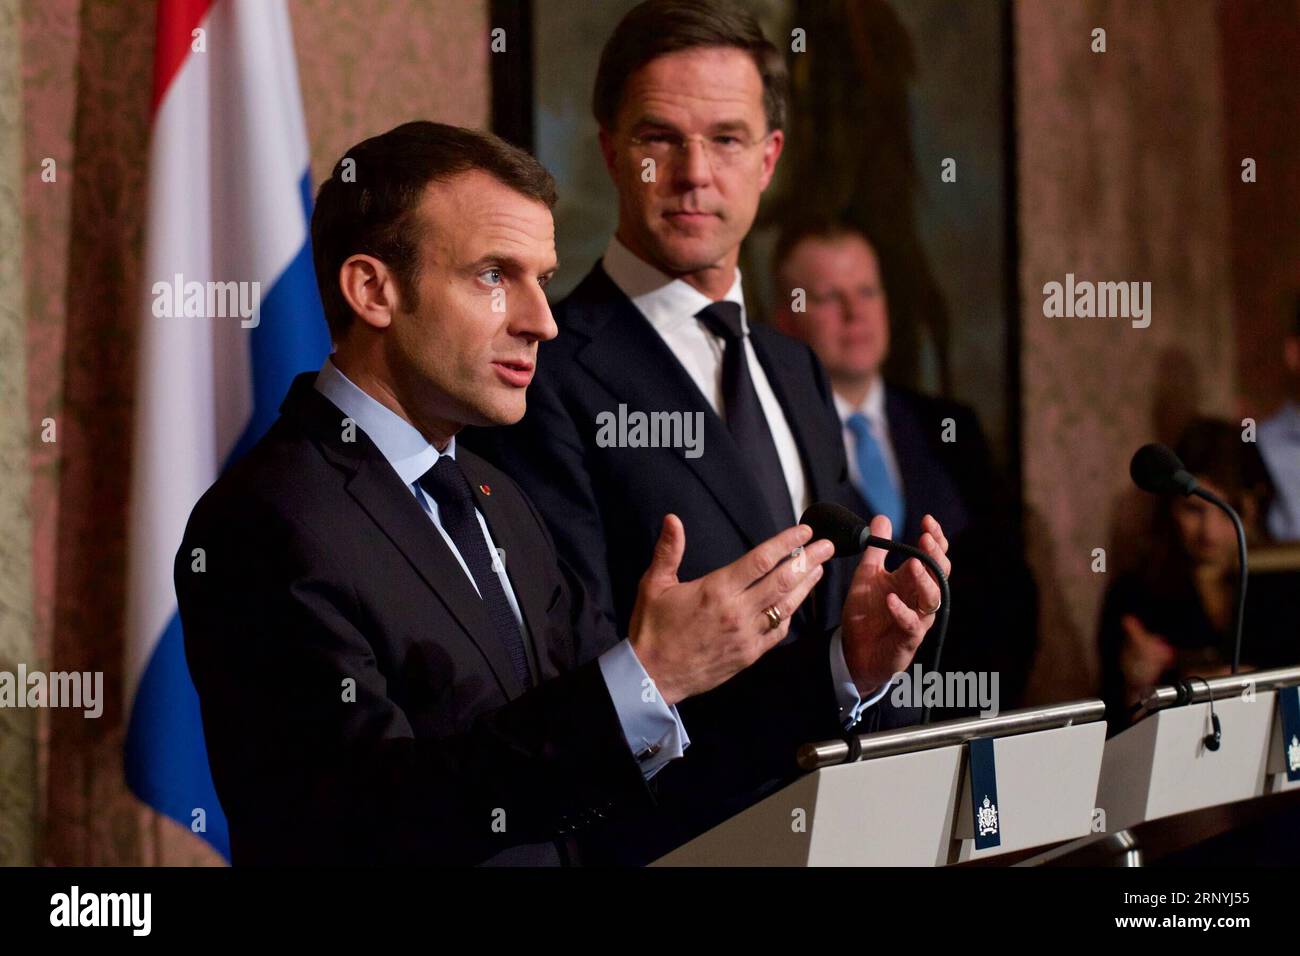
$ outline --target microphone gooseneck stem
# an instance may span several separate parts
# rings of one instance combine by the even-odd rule
[[[1236,607],[1234,644],[1231,674],[1235,676],[1238,672],[1243,635],[1244,613],[1248,572],[1247,567],[1247,550],[1244,526],[1236,511],[1218,495],[1198,485],[1191,493],[1213,504],[1227,514],[1234,524],[1237,538],[1239,563],[1239,570]]]
[[[935,651],[932,667],[936,673],[940,673],[941,657],[948,623],[951,600],[948,579],[934,559],[919,548],[888,539],[881,538],[867,534],[865,538],[866,546],[882,548],[888,551],[895,551],[920,561],[931,573],[938,584],[941,592],[941,604],[936,614],[935,629]],[[930,706],[925,704],[922,714],[921,725],[927,725],[930,720]]]

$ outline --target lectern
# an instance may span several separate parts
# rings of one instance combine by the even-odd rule
[[[1293,742],[1283,728],[1284,707],[1297,701],[1300,666],[1190,682],[1186,687],[1161,687],[1143,702],[1144,719],[1107,742],[1098,791],[1098,806],[1106,812],[1107,829],[1115,831],[1161,817],[1247,799],[1300,786],[1300,779],[1288,781],[1288,764],[1295,763],[1291,775],[1300,777],[1300,738]],[[1207,745],[1207,737],[1212,737],[1211,707],[1221,726],[1217,750]]]
[[[1105,739],[1104,704],[1098,699],[1019,710],[988,718],[969,718],[857,736],[857,758],[849,761],[851,741],[841,740],[805,745],[798,759],[806,773],[779,791],[660,859],[654,866],[938,866],[1079,838],[1092,831],[1096,792]]]

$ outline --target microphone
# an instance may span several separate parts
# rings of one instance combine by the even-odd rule
[[[1194,477],[1187,472],[1178,456],[1165,445],[1153,443],[1142,446],[1134,455],[1130,464],[1130,475],[1137,486],[1143,490],[1156,495],[1171,495],[1176,493],[1186,496],[1194,493],[1199,486]]]
[[[1238,513],[1218,495],[1201,486],[1187,470],[1174,452],[1162,444],[1153,443],[1142,446],[1133,456],[1130,466],[1130,475],[1137,486],[1143,490],[1161,496],[1177,494],[1198,497],[1211,503],[1227,514],[1235,527],[1238,546],[1239,568],[1235,622],[1235,636],[1231,674],[1237,675],[1240,661],[1248,570],[1246,541],[1244,527]]]
[[[930,571],[941,591],[941,601],[934,628],[936,633],[933,669],[939,671],[951,602],[948,580],[935,560],[921,549],[889,539],[871,535],[868,523],[850,509],[828,502],[818,502],[810,506],[801,517],[800,523],[812,527],[814,539],[827,539],[834,545],[836,557],[852,556],[874,547],[916,558]],[[921,725],[930,723],[930,709],[928,705],[923,708]]]

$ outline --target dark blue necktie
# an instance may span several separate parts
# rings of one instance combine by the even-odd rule
[[[728,301],[713,302],[695,315],[709,331],[723,339],[725,346],[722,364],[722,387],[726,426],[738,445],[764,497],[764,502],[778,529],[791,527],[794,517],[789,489],[771,431],[750,374],[746,353],[740,304]]]
[[[478,519],[472,489],[456,461],[448,455],[440,455],[437,462],[419,480],[419,484],[438,504],[440,522],[462,557],[485,605],[494,631],[508,653],[515,674],[523,687],[530,687],[532,682],[520,627],[507,599]]]

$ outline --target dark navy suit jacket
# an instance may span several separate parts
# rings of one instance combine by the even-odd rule
[[[554,311],[561,334],[541,346],[525,419],[508,429],[467,430],[460,440],[493,461],[520,483],[546,519],[559,551],[603,609],[617,633],[626,633],[640,578],[649,564],[665,513],[676,513],[685,525],[686,547],[679,577],[692,580],[732,562],[777,532],[745,457],[712,407],[654,328],[598,264]],[[796,771],[793,748],[785,759],[771,764],[772,780],[738,791],[730,752],[746,738],[788,736],[791,717],[779,715],[778,697],[753,693],[757,684],[735,680],[678,708],[692,742],[684,758],[667,767],[651,783],[660,795],[680,786],[707,787],[681,803],[701,812],[682,822],[677,838],[690,836],[742,807]],[[751,342],[797,441],[813,500],[854,503],[838,421],[824,369],[808,347],[765,326],[750,323]],[[832,561],[821,584],[797,615],[786,642],[759,662],[801,683],[808,677],[788,664],[801,655],[816,663],[830,695],[829,634],[836,627],[855,561]],[[622,404],[630,411],[702,413],[704,422],[703,455],[690,459],[681,448],[602,447],[597,441],[599,417]],[[895,708],[886,698],[865,713],[863,731],[913,723],[919,714],[912,708]],[[824,738],[840,734],[834,723],[821,729]]]
[[[619,639],[578,578],[560,561],[543,519],[510,477],[461,446],[456,455],[506,563],[542,680],[530,690],[521,687],[478,595],[417,501],[364,431],[347,441],[344,414],[315,389],[313,372],[298,377],[270,432],[204,495],[191,515],[174,569],[188,663],[198,693],[214,782],[229,823],[235,864],[647,862],[681,842],[733,801],[762,792],[770,781],[791,770],[798,745],[838,733],[837,711],[825,648],[809,642],[770,653],[726,684],[716,719],[692,719],[690,733],[708,759],[676,760],[645,784],[595,658]]]

